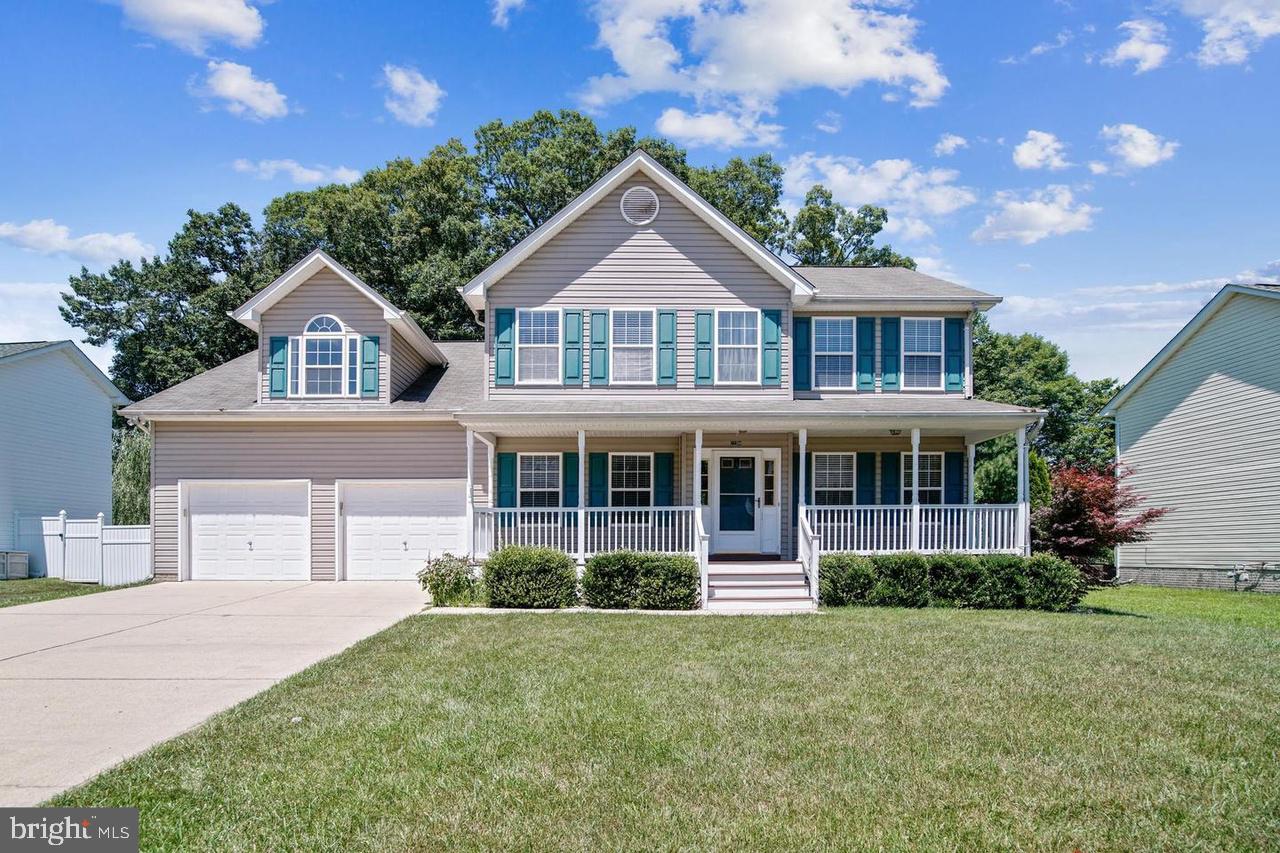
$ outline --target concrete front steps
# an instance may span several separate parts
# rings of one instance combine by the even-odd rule
[[[809,612],[816,609],[802,565],[798,562],[713,562],[708,566],[708,610],[723,612],[782,613]]]

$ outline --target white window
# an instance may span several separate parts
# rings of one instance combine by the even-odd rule
[[[855,453],[813,453],[813,490],[814,504],[820,506],[850,506],[856,504],[856,476]]]
[[[851,388],[854,384],[855,323],[853,318],[813,318],[814,385],[819,388]]]
[[[610,506],[619,507],[650,507],[653,503],[653,454],[621,454],[610,454]]]
[[[561,502],[561,479],[562,467],[561,454],[518,454],[518,502],[520,507],[559,507]]]
[[[717,311],[716,382],[722,384],[758,384],[760,365],[760,312],[753,310],[741,311]]]
[[[289,338],[289,395],[301,397],[355,397],[359,394],[358,379],[359,335],[350,333],[336,317],[327,314],[317,316],[308,321],[301,336]]]
[[[905,388],[928,389],[942,389],[943,324],[941,319],[924,319],[904,318],[902,325],[903,353],[903,383]]]
[[[920,484],[919,489],[919,500],[920,504],[937,505],[943,504],[943,453],[919,453]],[[911,453],[904,453],[902,458],[903,470],[903,504],[910,504],[912,500],[912,476]]]
[[[655,379],[655,312],[651,310],[613,310],[611,314],[610,361],[611,383],[624,384],[652,384]]]
[[[558,309],[519,309],[517,313],[516,357],[517,363],[517,382],[524,384],[557,384],[560,380],[561,355],[560,348],[560,313]]]

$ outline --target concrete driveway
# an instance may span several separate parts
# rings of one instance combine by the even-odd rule
[[[30,806],[84,781],[124,759],[176,735],[285,678],[422,609],[426,595],[412,582],[186,582],[158,584],[0,609],[0,806]]]

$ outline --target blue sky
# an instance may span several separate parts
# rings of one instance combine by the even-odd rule
[[[232,200],[256,214],[277,193],[353,177],[396,156],[416,156],[493,118],[516,119],[538,108],[586,108],[606,127],[628,124],[674,137],[698,164],[766,150],[788,165],[788,204],[795,205],[812,182],[825,182],[845,204],[877,203],[891,211],[889,240],[929,272],[1006,296],[990,317],[998,329],[1041,332],[1067,347],[1081,375],[1129,377],[1228,280],[1280,280],[1276,139],[1280,137],[1280,0],[1157,0],[1151,3],[1090,3],[1059,0],[983,3],[822,0],[476,0],[468,3],[191,0],[50,3],[19,0],[7,4],[0,45],[10,70],[0,81],[6,116],[0,146],[0,340],[78,336],[57,318],[57,293],[81,264],[102,270],[112,257],[161,250],[191,208],[206,210]]]

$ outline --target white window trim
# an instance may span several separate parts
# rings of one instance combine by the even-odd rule
[[[641,307],[608,308],[609,337],[608,380],[609,385],[628,386],[657,386],[657,358],[658,346],[657,342],[658,330],[657,309]],[[651,364],[651,380],[647,381],[637,380],[614,380],[614,367],[616,363],[614,353],[617,346],[614,333],[613,318],[615,312],[651,313],[652,319]],[[641,349],[638,345],[625,345],[621,348],[628,349]]]
[[[807,485],[812,494],[814,506],[852,506],[857,505],[858,473],[857,451],[826,451],[824,452],[813,452],[809,454],[812,460],[813,482]],[[817,500],[817,494],[819,490],[816,483],[817,461],[818,456],[851,456],[853,464],[852,472],[853,476],[851,491],[853,496],[853,501],[849,504],[838,504],[818,505]],[[835,489],[824,489],[821,491],[844,491]]]
[[[946,330],[944,317],[922,317],[910,316],[900,318],[900,339],[899,346],[901,362],[900,369],[901,377],[900,384],[902,392],[929,391],[945,391],[945,378],[946,370],[945,355],[946,347],[945,334]],[[905,334],[907,321],[931,321],[939,323],[941,348],[938,353],[915,351],[907,351],[905,344]],[[939,357],[939,384],[935,386],[907,386],[906,373],[906,364],[907,356],[918,356]]]
[[[734,387],[762,387],[763,353],[763,343],[762,310],[743,306],[739,308],[716,308],[713,315],[712,344],[712,353],[713,359],[712,368],[713,384],[717,386]],[[722,313],[749,313],[753,311],[756,315],[757,342],[755,346],[757,355],[757,377],[755,381],[725,381],[719,379],[719,351],[721,347],[719,343],[719,318]],[[729,348],[746,349],[746,345],[724,345]]]
[[[633,452],[621,451],[609,453],[608,480],[608,506],[613,507],[613,494],[614,490],[612,478],[614,462],[614,458],[619,456],[638,457],[649,457],[649,465],[650,483],[649,490],[649,505],[642,507],[619,507],[626,509],[654,509],[654,494],[656,475],[654,462],[655,452]],[[629,491],[640,492],[640,489],[620,489],[620,491]]]
[[[940,483],[939,489],[940,495],[938,506],[946,505],[946,476],[945,453],[941,451],[919,451],[918,456],[922,459],[927,456],[932,457],[938,457],[939,461]],[[911,471],[912,454],[908,451],[902,453],[902,470],[900,476],[901,488],[903,499],[902,504],[911,505],[911,489],[907,486],[906,479],[907,473]]]
[[[303,331],[298,335],[289,337],[287,373],[288,390],[287,397],[292,398],[325,399],[354,399],[360,397],[360,334],[352,332],[351,327],[331,312],[323,312],[308,319],[303,325]],[[342,340],[341,394],[311,394],[307,392],[307,381],[306,340]],[[331,317],[341,325],[342,332],[306,332],[310,324],[320,317]],[[352,339],[356,341],[356,387],[352,393],[349,380]],[[293,349],[297,348],[297,376],[294,372]]]
[[[810,365],[811,387],[815,390],[821,390],[847,392],[857,391],[857,317],[850,315],[840,315],[826,316],[812,315],[810,325]],[[853,326],[852,343],[852,349],[849,353],[851,360],[850,384],[846,386],[823,386],[818,383],[818,374],[816,368],[816,360],[819,354],[816,349],[816,342],[817,324],[819,320],[850,320]],[[844,355],[844,353],[824,353],[821,355]]]
[[[533,386],[550,387],[563,385],[563,356],[564,350],[563,309],[558,307],[524,307],[515,309],[514,336],[514,354],[515,358],[513,366],[514,381],[517,386]],[[520,316],[522,311],[531,312],[552,312],[556,314],[557,341],[556,378],[544,380],[520,380],[520,361],[522,345],[520,343]],[[524,344],[522,348],[550,348],[548,344]],[[584,328],[584,337],[589,332]]]
[[[517,452],[516,481],[516,510],[533,511],[563,508],[564,498],[564,469],[563,452],[530,452]],[[522,492],[549,492],[549,489],[523,489],[521,483],[521,464],[523,459],[527,457],[552,457],[557,457],[557,470],[560,482],[557,490],[557,501],[555,505],[549,506],[523,506],[520,500]]]

